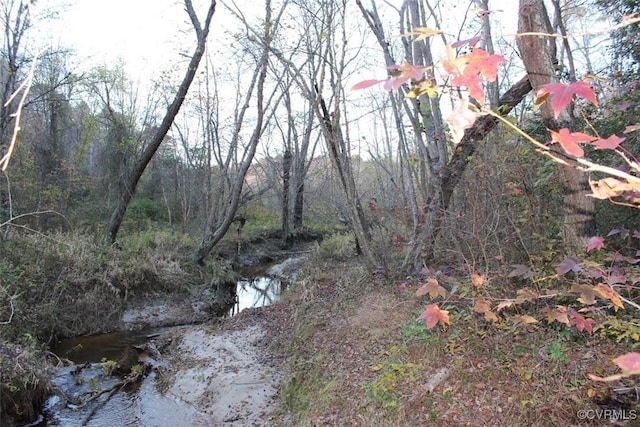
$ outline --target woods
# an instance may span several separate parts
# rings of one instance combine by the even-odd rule
[[[102,317],[113,320],[129,301],[154,292],[202,294],[190,287],[204,284],[217,292],[228,284],[243,252],[259,241],[276,240],[278,249],[286,252],[300,242],[314,241],[301,252],[357,261],[367,281],[402,293],[407,289],[422,306],[416,316],[431,331],[476,315],[492,326],[503,320],[517,325],[558,324],[584,334],[586,341],[612,331],[612,322],[626,322],[613,335],[634,331],[638,305],[636,282],[638,207],[638,32],[640,6],[635,0],[521,0],[508,6],[490,1],[267,0],[248,9],[244,3],[187,0],[162,6],[174,20],[156,23],[175,35],[175,45],[166,47],[164,64],[151,74],[133,75],[126,58],[104,63],[87,60],[43,32],[60,17],[56,2],[2,0],[0,89],[0,245],[0,321],[7,338],[20,343],[25,333],[44,344],[61,335],[100,332],[86,329]],[[91,311],[85,320],[73,321],[54,310]],[[628,363],[618,364],[625,378],[637,374]],[[440,286],[453,275],[464,284]],[[84,260],[88,272],[83,273],[74,260]],[[620,340],[634,349],[638,339]]]

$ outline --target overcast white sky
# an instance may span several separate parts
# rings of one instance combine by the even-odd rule
[[[119,57],[124,60],[128,71],[155,74],[159,67],[167,68],[172,58],[180,59],[177,52],[184,51],[190,55],[194,46],[195,36],[181,0],[42,0],[37,3],[37,11],[52,10],[57,11],[58,19],[37,23],[36,28],[38,35],[47,43],[74,49],[78,58],[88,66],[100,64],[113,64]],[[224,31],[225,23],[231,22],[227,11],[218,3],[212,27],[212,35],[217,31]],[[207,2],[195,0],[194,5],[200,13],[201,20],[205,18]]]
[[[51,22],[38,23],[39,31],[42,37],[54,45],[61,45],[74,48],[79,58],[87,58],[98,63],[111,62],[118,57],[125,58],[130,68],[148,68],[151,63],[153,67],[162,60],[167,60],[167,54],[179,50],[178,41],[182,41],[184,47],[192,47],[194,38],[182,0],[40,0],[37,4],[38,10],[53,10],[58,12],[58,19]],[[228,13],[219,1],[211,33],[222,32],[236,22]],[[451,17],[461,17],[468,6],[468,0],[453,2]],[[498,19],[507,23],[516,21],[507,15],[512,15],[513,9],[501,4],[499,8],[508,10],[499,13]],[[203,19],[208,4],[208,0],[195,0],[194,3]],[[242,8],[245,12],[253,10],[262,14],[262,7]],[[508,0],[500,3],[510,3],[517,4],[517,0]],[[256,4],[256,0],[245,2],[249,5]],[[401,3],[401,0],[391,2]]]

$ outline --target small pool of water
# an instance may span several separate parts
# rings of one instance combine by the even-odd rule
[[[229,312],[229,316],[234,316],[246,308],[251,308],[267,306],[277,301],[287,286],[281,280],[265,276],[255,276],[255,277],[244,279],[238,281],[236,290],[237,294],[236,302]]]

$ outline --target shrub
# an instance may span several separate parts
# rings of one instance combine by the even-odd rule
[[[356,254],[355,247],[356,249],[355,240],[352,234],[344,233],[340,233],[329,236],[323,239],[321,243],[314,249],[314,254],[318,257],[322,259],[345,260],[354,257]]]

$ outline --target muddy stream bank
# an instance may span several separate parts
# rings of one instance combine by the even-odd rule
[[[281,374],[270,360],[263,341],[264,327],[260,322],[243,322],[256,314],[254,308],[269,305],[278,300],[288,284],[295,280],[304,258],[298,256],[270,266],[243,270],[236,287],[237,297],[226,314],[229,319],[213,319],[202,307],[201,301],[168,301],[160,298],[143,305],[138,304],[122,313],[121,331],[89,337],[79,337],[61,342],[53,350],[62,362],[71,361],[73,365],[56,368],[53,375],[53,394],[46,403],[42,417],[33,426],[199,426],[232,426],[269,425],[270,414],[273,410]],[[106,375],[117,366],[124,366],[122,375]],[[144,379],[126,384],[135,372]],[[130,369],[138,364],[143,373]]]

